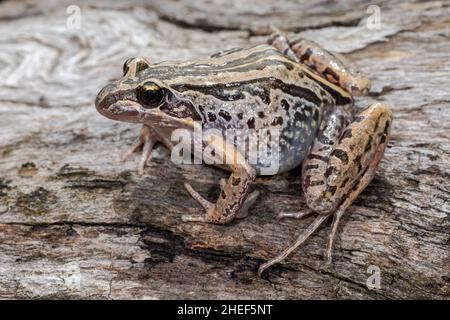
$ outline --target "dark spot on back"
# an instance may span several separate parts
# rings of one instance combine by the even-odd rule
[[[271,124],[272,126],[281,125],[283,124],[283,120],[282,117],[276,117],[272,120]]]
[[[289,103],[284,99],[282,99],[281,102],[282,108],[286,111],[288,111],[290,107]]]
[[[316,123],[319,121],[319,112],[317,108],[316,110],[315,108],[313,117]]]
[[[237,116],[239,120],[242,120],[243,118],[243,113],[238,113]]]
[[[247,124],[248,128],[253,129],[255,128],[255,120],[253,117],[247,120]]]
[[[231,115],[226,111],[224,110],[220,110],[219,112],[219,116],[220,116],[228,122],[232,119]]]
[[[214,113],[210,112],[208,112],[208,120],[212,122],[216,120],[216,115]]]
[[[307,119],[304,113],[300,111],[296,111],[294,115],[295,119],[301,122],[303,122]]]
[[[265,113],[263,111],[259,111],[258,113],[258,117],[260,118],[264,118],[265,117]]]

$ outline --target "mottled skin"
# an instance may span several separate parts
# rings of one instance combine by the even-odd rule
[[[143,152],[138,171],[142,173],[156,141],[160,141],[172,149],[171,135],[175,129],[198,130],[215,129],[222,133],[231,129],[238,140],[231,140],[222,134],[202,144],[202,149],[209,145],[233,162],[219,166],[231,171],[230,179],[221,184],[221,193],[216,203],[211,203],[199,195],[189,184],[185,184],[188,191],[206,209],[206,215],[184,216],[182,220],[225,224],[235,218],[245,216],[248,208],[257,197],[257,193],[248,194],[249,187],[256,175],[264,173],[275,154],[270,152],[255,163],[249,161],[245,138],[253,134],[259,143],[267,144],[272,141],[267,131],[276,129],[279,133],[279,154],[277,172],[284,172],[302,164],[302,185],[308,207],[319,215],[314,222],[296,242],[278,256],[260,267],[259,274],[271,265],[282,260],[313,233],[332,214],[334,218],[327,256],[331,259],[331,249],[339,220],[346,209],[372,179],[389,139],[392,114],[388,108],[381,104],[372,105],[352,120],[349,111],[353,103],[352,95],[367,92],[370,84],[368,79],[349,67],[343,59],[325,50],[313,42],[301,39],[290,41],[280,33],[271,36],[269,44],[246,49],[233,49],[216,54],[207,59],[182,62],[171,61],[153,64],[142,58],[128,59],[124,65],[124,77],[102,89],[96,99],[96,109],[110,119],[144,124],[140,136],[125,157],[142,146]],[[280,214],[284,217],[304,217],[304,213]]]

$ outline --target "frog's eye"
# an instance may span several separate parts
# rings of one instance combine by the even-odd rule
[[[138,97],[140,101],[145,107],[152,108],[157,107],[163,103],[166,94],[165,89],[159,87],[156,83],[149,81],[140,86],[138,90]]]

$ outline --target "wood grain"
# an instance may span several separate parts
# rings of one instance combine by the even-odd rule
[[[378,1],[381,11],[381,29],[367,29],[367,1],[336,2],[324,1],[314,5],[249,1],[242,7],[235,1],[98,1],[75,1],[81,9],[81,29],[67,29],[67,9],[74,1],[28,1],[0,1],[0,298],[160,298],[320,298],[383,299],[421,298],[450,299],[450,112],[450,59],[450,3],[446,1]],[[106,120],[96,112],[93,102],[99,89],[109,81],[120,76],[123,61],[128,57],[142,55],[154,61],[206,56],[219,50],[264,42],[272,25],[288,32],[298,32],[330,49],[343,53],[373,79],[373,87],[369,96],[356,99],[359,108],[379,100],[391,106],[395,116],[392,140],[375,178],[343,218],[334,252],[334,262],[331,268],[322,267],[329,226],[325,225],[298,251],[263,279],[256,277],[257,265],[283,250],[312,219],[277,221],[277,212],[307,209],[300,188],[299,169],[274,177],[258,178],[254,187],[263,194],[248,218],[224,226],[182,223],[181,214],[198,213],[201,209],[182,187],[186,180],[211,201],[217,196],[219,178],[228,176],[224,171],[204,165],[175,166],[163,146],[158,147],[142,178],[136,174],[137,156],[123,165],[118,159],[140,131],[138,126]],[[381,270],[381,289],[371,290],[367,287],[368,269],[372,264]]]

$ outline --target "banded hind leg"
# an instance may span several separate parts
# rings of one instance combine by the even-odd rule
[[[353,95],[357,95],[365,93],[370,89],[370,80],[354,67],[349,64],[344,57],[338,54],[328,51],[313,41],[300,38],[289,40],[283,33],[277,32],[272,35],[268,41],[268,43],[275,47],[284,54],[294,60],[307,66],[328,81],[339,86],[348,92]]]
[[[309,237],[330,215],[334,215],[327,251],[327,262],[331,263],[331,254],[334,240],[340,220],[345,211],[370,182],[374,176],[377,167],[383,155],[390,137],[392,113],[384,104],[374,104],[360,113],[347,127],[345,123],[345,118],[339,114],[339,109],[329,116],[316,139],[308,157],[302,165],[302,186],[308,207],[319,215],[308,228],[298,238],[294,243],[277,256],[261,266],[258,272],[260,275],[273,264],[281,262],[294,250],[306,241]]]

